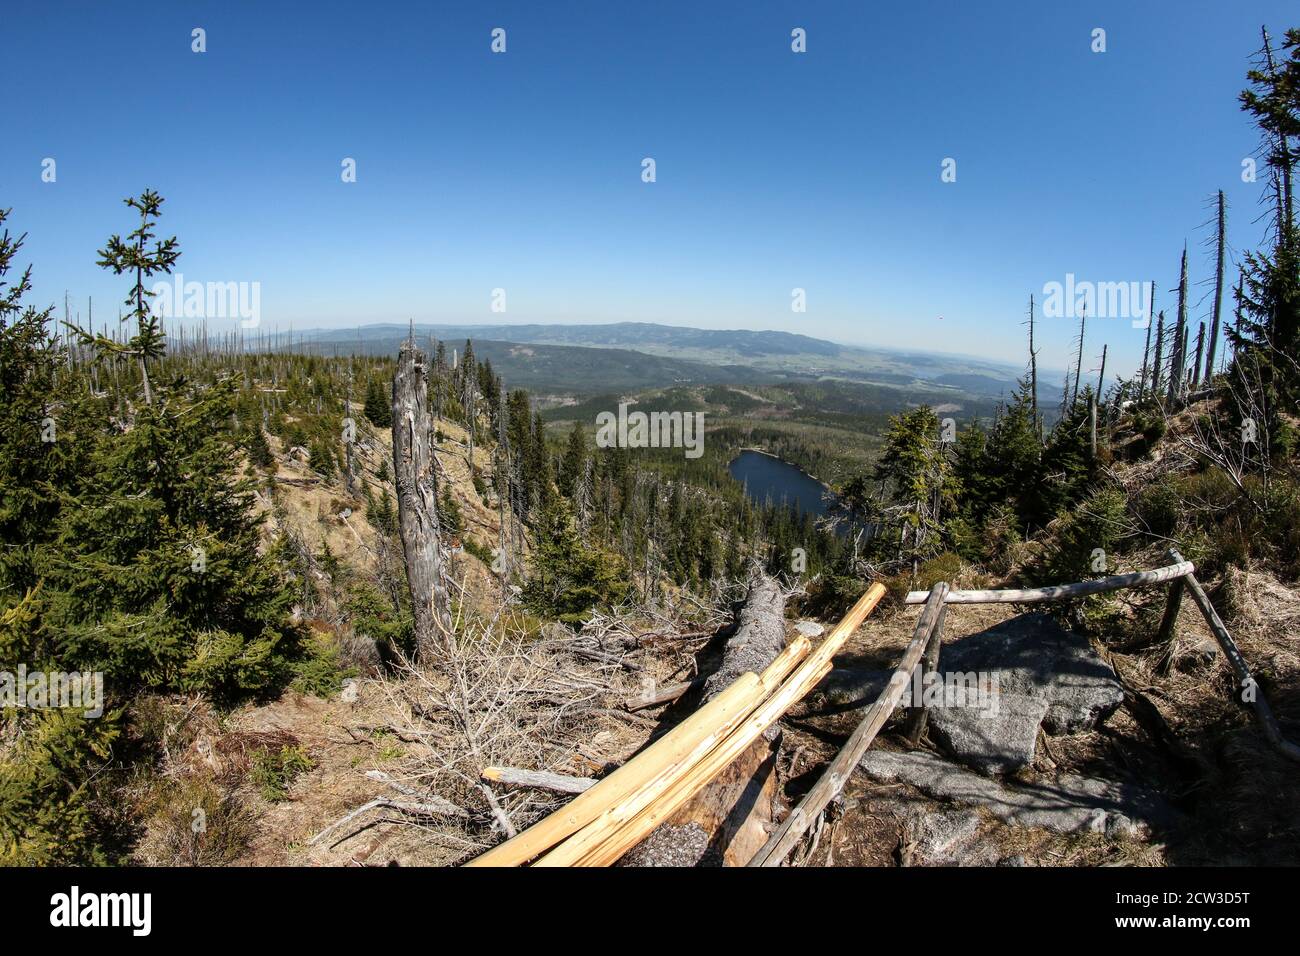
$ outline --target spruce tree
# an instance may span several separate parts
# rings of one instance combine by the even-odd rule
[[[100,250],[97,264],[118,274],[132,273],[135,281],[125,301],[136,321],[136,332],[125,344],[101,335],[94,335],[72,326],[83,341],[94,346],[102,355],[123,355],[136,357],[146,405],[152,405],[154,400],[148,363],[161,357],[165,350],[165,341],[158,315],[150,307],[152,292],[145,287],[145,280],[159,273],[170,273],[181,253],[176,238],[156,239],[154,232],[164,199],[155,191],[146,189],[139,197],[127,197],[123,202],[139,214],[139,225],[123,240],[117,233],[111,236],[104,249]]]
[[[391,402],[378,378],[371,378],[367,385],[364,407],[364,414],[371,424],[378,428],[390,428],[392,424],[392,415]]]

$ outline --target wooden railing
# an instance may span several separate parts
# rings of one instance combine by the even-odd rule
[[[1172,564],[1161,568],[1063,585],[1032,589],[954,590],[944,581],[928,591],[911,591],[905,598],[906,605],[925,604],[911,640],[886,687],[867,711],[862,721],[810,791],[749,862],[749,866],[780,866],[824,810],[842,791],[852,773],[896,707],[915,669],[920,665],[922,681],[938,668],[946,605],[952,604],[1035,603],[1072,599],[1105,592],[1171,583],[1165,610],[1158,632],[1158,641],[1171,638],[1183,593],[1189,590],[1234,673],[1244,701],[1250,703],[1265,738],[1284,756],[1300,762],[1300,748],[1284,737],[1262,691],[1256,683],[1243,656],[1194,575],[1194,565],[1172,548],[1168,553]],[[928,719],[925,706],[912,707],[903,733],[914,745],[919,741]]]
[[[795,702],[809,692],[831,668],[831,658],[879,602],[885,591],[879,583],[872,585],[815,650],[802,636],[786,648],[761,675],[745,674],[696,713],[609,776],[597,782],[581,781],[579,797],[527,830],[470,862],[469,866],[517,866],[534,859],[536,865],[608,865],[647,836],[742,753]],[[1285,738],[1238,648],[1195,577],[1193,564],[1171,549],[1170,566],[1041,589],[955,590],[943,581],[928,591],[908,593],[906,604],[924,604],[909,643],[886,686],[818,781],[747,864],[751,866],[780,866],[843,788],[899,703],[918,666],[922,680],[937,671],[948,604],[1037,603],[1070,599],[1116,590],[1170,584],[1169,593],[1157,639],[1170,638],[1184,592],[1190,592],[1220,646],[1269,743],[1290,759],[1300,760],[1300,748]],[[903,731],[914,746],[924,731],[929,714],[921,701],[912,703]]]

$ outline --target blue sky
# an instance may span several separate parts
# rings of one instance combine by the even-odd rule
[[[167,197],[163,229],[179,236],[186,280],[261,282],[263,325],[296,328],[390,321],[477,323],[656,321],[681,325],[786,329],[849,342],[1024,360],[1022,322],[1029,294],[1070,274],[1096,281],[1158,280],[1157,307],[1171,307],[1181,246],[1190,243],[1193,282],[1208,278],[1207,200],[1224,188],[1234,250],[1257,246],[1260,185],[1241,182],[1241,163],[1258,141],[1236,98],[1262,23],[1277,35],[1300,21],[1294,2],[1008,3],[469,3],[39,2],[5,0],[3,44],[11,95],[0,167],[0,207],[13,207],[11,229],[27,232],[37,299],[113,315],[129,284],[93,266],[106,236],[132,227],[121,198],[151,186]],[[1138,364],[1144,333],[1114,318],[1091,323],[1086,361],[1094,365],[1105,341],[1120,373]],[[1074,330],[1066,320],[1042,320],[1043,363],[1063,367]],[[792,28],[806,28],[808,53],[790,51]],[[507,53],[490,52],[492,28],[507,30]],[[939,181],[943,158],[957,159],[957,182]],[[807,313],[791,312],[792,288],[806,288]],[[506,289],[507,313],[490,312],[492,289]],[[207,53],[191,52],[192,28],[206,29]],[[343,158],[357,160],[357,183],[340,181]],[[656,159],[657,182],[641,182],[642,158]],[[57,160],[57,182],[41,182],[43,158]],[[1106,53],[1090,51],[1093,28],[1106,29]]]

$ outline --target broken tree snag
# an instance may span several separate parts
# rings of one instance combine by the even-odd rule
[[[436,507],[437,493],[428,405],[427,362],[424,353],[416,347],[413,336],[401,345],[392,390],[392,422],[394,471],[400,533],[413,606],[414,627],[418,654],[427,660],[435,656],[440,648],[445,646],[452,629],[448,595],[443,574],[440,530]]]
[[[628,855],[624,862],[629,865],[741,865],[766,841],[766,826],[771,823],[777,790],[775,767],[780,729],[774,724],[714,779]],[[738,615],[736,630],[726,643],[721,664],[704,682],[704,701],[710,700],[746,672],[761,672],[776,659],[786,645],[785,596],[776,580],[761,574],[752,581],[747,598]]]

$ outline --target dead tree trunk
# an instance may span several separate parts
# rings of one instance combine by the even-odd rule
[[[1151,339],[1151,329],[1153,322],[1153,318],[1149,315],[1148,318],[1142,364],[1139,379],[1138,400],[1141,401],[1145,398],[1150,357]]]
[[[1038,410],[1038,382],[1036,360],[1034,317],[1034,297],[1031,292],[1028,318],[1031,391],[1031,409],[1034,431],[1041,445],[1043,439],[1043,429]]]
[[[1225,262],[1225,238],[1226,216],[1224,192],[1220,189],[1218,197],[1217,238],[1217,253],[1215,287],[1211,327],[1207,347],[1207,354],[1204,369],[1204,381],[1208,384],[1213,377],[1218,341],[1220,334]]]
[[[644,866],[743,865],[766,842],[778,786],[776,764],[780,735],[777,725],[771,727],[707,786],[623,858],[624,865]],[[784,607],[786,598],[776,580],[762,574],[752,584],[745,604],[738,615],[736,630],[727,642],[720,667],[705,681],[703,703],[713,698],[746,672],[760,673],[785,647]]]
[[[1202,321],[1199,326],[1196,342],[1195,358],[1191,371],[1191,388],[1194,390],[1198,388],[1200,384],[1200,379],[1201,365],[1205,343],[1206,327]]]
[[[445,647],[452,630],[448,594],[445,583],[437,506],[437,491],[428,407],[427,360],[411,338],[401,345],[393,384],[392,401],[394,470],[398,507],[399,528],[412,600],[417,652],[427,661]]]
[[[1080,325],[1078,345],[1078,352],[1076,360],[1074,385],[1070,402],[1071,410],[1077,401],[1080,383],[1081,371],[1086,325],[1086,308],[1081,312],[1080,319]]]
[[[1178,298],[1177,321],[1172,352],[1172,361],[1168,400],[1172,404],[1181,401],[1186,367],[1187,339],[1187,252],[1185,247],[1182,258]]]
[[[1152,371],[1152,397],[1158,401],[1162,382],[1164,333],[1164,315],[1162,310],[1158,316],[1157,323],[1156,340]]]

